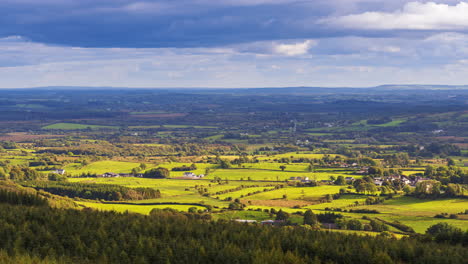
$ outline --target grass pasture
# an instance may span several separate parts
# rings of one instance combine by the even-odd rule
[[[342,173],[326,172],[317,172],[295,171],[289,171],[286,167],[285,171],[278,170],[258,169],[247,169],[237,168],[235,169],[218,169],[210,173],[206,178],[212,179],[218,177],[222,179],[235,180],[242,180],[247,181],[250,177],[250,180],[255,181],[284,181],[288,180],[292,177],[308,177],[312,180],[329,180],[331,176],[335,177],[342,176],[346,177],[350,175]]]
[[[464,212],[468,207],[468,199],[448,199],[428,200],[415,198],[411,197],[401,196],[386,201],[382,204],[367,206],[357,207],[360,208],[364,208],[375,209],[381,212],[390,214],[407,216],[426,217],[432,217],[437,214],[440,213],[456,214],[457,213]]]
[[[131,162],[113,161],[99,161],[91,163],[85,166],[81,166],[81,164],[75,163],[71,163],[64,167],[64,168],[68,174],[75,176],[79,175],[83,173],[102,174],[107,172],[120,173],[130,173],[133,168],[138,167],[140,163]]]
[[[328,194],[332,194],[339,193],[339,189],[343,186],[323,185],[322,186],[312,187],[287,187],[267,192],[265,192],[249,196],[247,200],[275,200],[282,199],[285,194],[288,200],[316,200]]]
[[[180,211],[187,212],[190,207],[195,207],[201,210],[205,210],[205,207],[190,205],[178,205],[174,204],[166,205],[143,205],[115,204],[96,203],[92,202],[81,202],[76,202],[83,206],[99,210],[109,211],[124,212],[128,211],[129,212],[138,213],[147,215],[154,209],[160,209],[169,208],[174,209]]]
[[[84,124],[68,123],[56,123],[54,124],[53,124],[42,127],[42,129],[49,130],[75,130],[94,129],[118,129],[118,127],[116,126],[93,125]]]

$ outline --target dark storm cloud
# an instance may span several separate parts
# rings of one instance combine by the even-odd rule
[[[268,0],[235,0],[208,1],[204,0],[156,1],[102,0],[82,0],[78,1],[64,0],[7,0],[0,2],[0,37],[5,37],[18,35],[36,42],[73,46],[92,47],[205,47],[266,40],[317,38],[334,37],[352,34],[364,34],[372,36],[380,36],[379,32],[352,30],[326,26],[316,22],[334,14],[365,10],[366,4],[361,1],[328,1],[318,0],[314,1]],[[371,1],[368,6],[378,6],[375,1]],[[381,9],[386,5],[380,4]]]

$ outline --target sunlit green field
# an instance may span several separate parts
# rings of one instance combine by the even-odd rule
[[[236,191],[218,195],[212,195],[222,200],[226,199],[226,198],[230,197],[233,198],[231,199],[242,198],[241,196],[245,196],[251,193],[258,191],[262,191],[266,189],[271,190],[275,188],[273,187],[253,187],[249,188],[245,188],[239,191]]]
[[[277,190],[256,194],[252,196],[249,196],[248,200],[268,200],[281,199],[285,194],[288,200],[316,199],[324,196],[327,194],[332,194],[339,193],[339,190],[344,186],[322,185],[324,186],[310,187],[290,187],[282,188]]]
[[[130,129],[140,129],[159,128],[161,127],[166,128],[172,128],[176,129],[193,128],[201,129],[206,128],[216,128],[218,127],[210,126],[201,126],[197,125],[193,126],[189,125],[153,125],[151,126],[129,126]]]
[[[290,213],[311,209],[316,213],[324,213],[326,208],[357,209],[371,209],[378,210],[381,214],[364,214],[341,212],[345,217],[360,219],[364,216],[373,218],[377,217],[390,222],[397,220],[413,228],[420,233],[424,233],[429,226],[441,222],[446,222],[464,229],[468,229],[468,221],[460,219],[438,219],[433,216],[441,213],[456,214],[468,210],[468,199],[449,199],[425,200],[403,196],[399,196],[376,205],[362,205],[368,196],[353,194],[346,194],[329,202],[322,203],[318,202],[328,194],[338,194],[341,188],[355,192],[346,186],[324,185],[313,187],[298,187],[288,186],[290,177],[308,177],[312,180],[328,180],[331,176],[360,177],[351,174],[352,170],[340,168],[317,169],[313,172],[307,172],[307,164],[296,163],[286,164],[271,161],[272,157],[268,157],[269,161],[242,164],[246,168],[217,169],[215,164],[196,163],[197,168],[194,172],[198,174],[204,174],[207,167],[212,171],[202,180],[130,178],[69,178],[69,182],[85,182],[103,184],[115,184],[133,188],[140,187],[150,187],[161,191],[162,198],[129,202],[134,204],[105,204],[79,201],[81,205],[104,210],[115,210],[121,212],[127,211],[147,214],[154,208],[164,208],[168,207],[183,211],[187,211],[190,205],[181,205],[188,203],[210,205],[215,211],[213,218],[218,219],[253,219],[259,221],[273,218],[262,210],[272,208]],[[85,172],[102,173],[106,172],[127,173],[141,164],[134,162],[106,161],[97,161],[81,168],[76,164],[71,164],[66,167],[67,172],[75,175]],[[263,212],[253,211],[219,211],[228,207],[230,201],[238,198],[247,205],[247,209],[261,209]],[[147,169],[161,166],[170,169],[184,165],[191,165],[188,163],[173,162],[160,164],[147,163]],[[424,168],[409,168],[404,173],[420,171]],[[177,177],[182,176],[184,172],[171,172],[171,177]],[[178,203],[165,205],[143,205],[149,203]],[[287,187],[277,189],[267,185],[282,185]],[[299,223],[301,218],[296,215],[292,218]],[[399,232],[396,228],[390,226],[390,231]],[[285,165],[286,169],[282,171],[278,166]],[[235,156],[227,156],[223,158],[235,158]],[[215,192],[226,192],[220,195]],[[220,183],[213,179],[221,179]],[[258,194],[252,193],[260,190]],[[238,187],[242,189],[233,190]]]
[[[379,215],[378,217],[388,221],[393,221],[397,220],[411,227],[418,233],[424,233],[429,227],[438,223],[447,223],[454,226],[458,227],[464,230],[468,230],[468,220],[441,219],[430,217],[413,217],[409,216],[387,215]]]
[[[158,209],[171,208],[176,210],[181,211],[187,212],[190,207],[195,207],[201,210],[205,210],[205,207],[190,205],[138,205],[116,204],[108,204],[88,202],[78,202],[78,204],[91,208],[101,210],[112,211],[123,212],[127,212],[125,211],[143,214],[149,214],[152,210],[156,208]]]
[[[338,154],[324,154],[308,153],[298,152],[300,153],[292,152],[288,152],[290,153],[277,154],[273,155],[265,156],[262,155],[257,157],[260,160],[272,160],[280,158],[288,158],[292,159],[299,158],[318,159],[322,158],[326,155],[328,155],[333,158],[337,156],[344,157],[344,156]]]
[[[118,127],[114,126],[93,125],[84,124],[66,123],[55,123],[57,124],[53,124],[42,127],[42,129],[50,130],[54,129],[61,130],[73,130],[92,129],[118,129]]]
[[[445,213],[454,214],[458,213],[463,212],[468,208],[468,199],[443,199],[433,200],[417,199],[417,198],[401,196],[394,199],[387,200],[382,204],[375,205],[369,206],[362,206],[362,208],[370,208],[378,210],[384,213],[396,214],[400,215],[411,216],[426,216],[432,217],[436,214],[441,213]]]
[[[81,164],[75,163],[69,164],[63,168],[71,175],[79,175],[83,173],[102,174],[107,172],[120,173],[130,173],[132,169],[138,167],[140,163],[129,162],[113,161],[98,161],[85,166],[81,166]]]
[[[284,181],[288,180],[292,177],[309,177],[310,180],[329,180],[331,176],[335,177],[342,176],[346,177],[351,176],[343,173],[325,172],[286,171],[288,170],[283,171],[279,170],[255,169],[236,169],[218,169],[210,173],[206,178],[211,179],[218,177],[222,179],[235,180],[241,180],[268,181]]]
[[[307,206],[303,208],[307,208],[315,210],[321,210],[327,208],[345,208],[350,207],[350,206],[355,204],[355,202],[363,203],[366,199],[367,198],[366,196],[350,194],[345,194],[347,195],[341,195],[340,199],[335,199],[330,202],[323,203]]]
[[[84,173],[101,174],[108,172],[119,173],[130,173],[132,169],[140,166],[140,163],[133,162],[117,161],[108,160],[106,161],[99,161],[88,164],[90,165],[83,166],[78,163],[71,163],[63,168],[71,175],[77,176]],[[153,164],[151,163],[144,163],[147,167],[146,170],[157,167],[162,167],[166,168],[170,170],[175,167],[179,167],[183,165],[189,166],[192,164],[190,163],[170,162],[172,163]],[[197,169],[192,171],[197,174],[204,174],[206,168],[211,168],[215,166],[213,164],[197,163],[196,165]],[[171,171],[171,177],[178,177],[183,176],[184,172],[182,171]]]
[[[189,193],[193,193],[194,190],[185,191],[188,188],[194,187],[196,185],[209,185],[209,181],[199,180],[183,180],[161,179],[138,178],[132,177],[120,177],[118,178],[70,178],[69,181],[72,182],[82,182],[104,184],[111,184],[120,185],[132,188],[147,187],[157,189],[161,191],[164,196],[172,196],[183,195]]]
[[[196,192],[195,186],[207,189],[209,193],[214,193],[220,191],[229,190],[242,185],[250,185],[254,184],[263,186],[271,183],[253,183],[237,181],[232,181],[226,184],[223,181],[222,184],[214,183],[208,180],[186,180],[164,179],[153,179],[129,177],[120,177],[118,178],[73,178],[67,179],[71,182],[81,182],[103,184],[112,184],[124,186],[132,188],[146,187],[158,189],[164,197],[182,196],[191,195],[197,193],[198,197],[202,197]]]
[[[156,199],[142,200],[130,201],[130,203],[137,204],[160,203],[181,203],[179,204],[188,203],[194,203],[208,205],[219,208],[228,208],[229,202],[219,200],[212,197],[203,196],[193,193],[189,193],[184,195],[164,197]],[[172,205],[166,205],[170,207]]]
[[[18,156],[6,155],[4,156],[0,156],[0,161],[2,161],[6,162],[11,165],[27,165],[29,162],[34,160],[34,158],[32,158],[29,156]]]

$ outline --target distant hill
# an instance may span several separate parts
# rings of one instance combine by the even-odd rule
[[[245,88],[206,88],[202,87],[192,88],[177,88],[157,87],[153,88],[123,87],[109,87],[101,86],[97,87],[89,86],[53,86],[9,89],[1,89],[4,90],[27,90],[68,91],[85,91],[89,90],[100,91],[137,90],[153,90],[163,92],[179,92],[190,93],[194,92],[199,93],[236,93],[240,92],[244,94],[252,93],[255,94],[320,94],[335,93],[358,93],[381,92],[385,92],[398,90],[411,91],[431,90],[433,91],[442,90],[446,91],[455,90],[468,90],[468,85],[417,85],[395,84],[390,84],[371,87],[296,87],[267,87]]]

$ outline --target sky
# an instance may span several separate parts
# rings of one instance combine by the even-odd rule
[[[452,0],[438,1],[366,0],[127,0],[0,0],[0,88],[19,88],[45,86],[94,86],[167,88],[172,87],[197,87],[218,88],[315,86],[328,87],[366,87],[384,84],[429,84],[468,85],[468,1]]]

